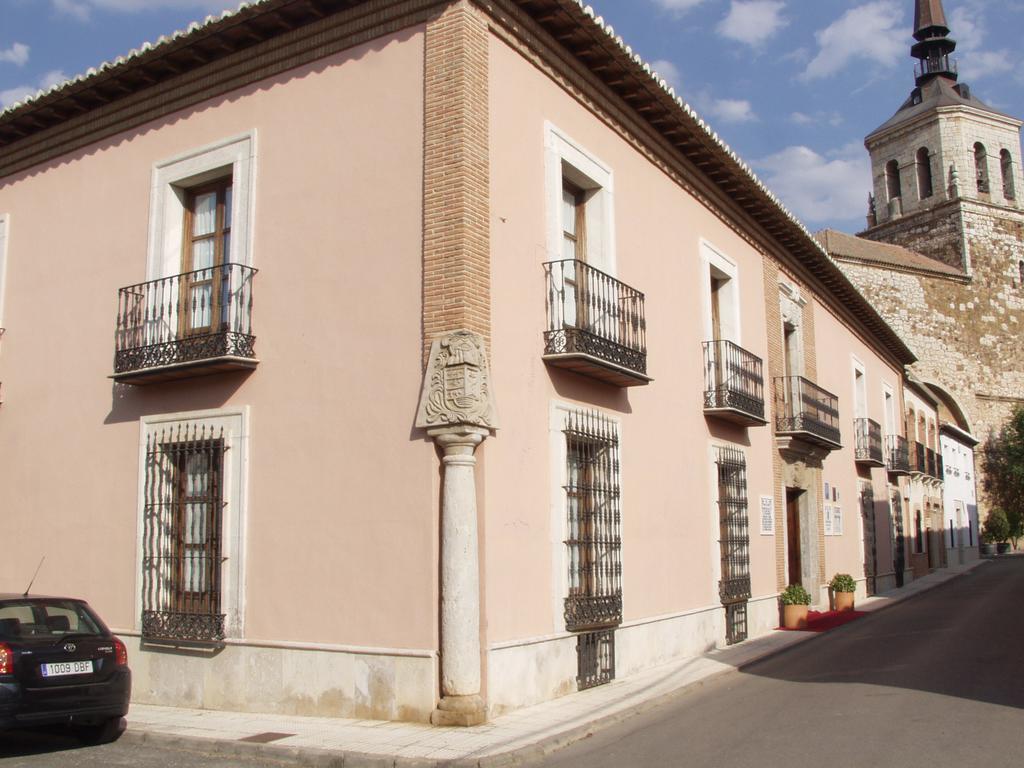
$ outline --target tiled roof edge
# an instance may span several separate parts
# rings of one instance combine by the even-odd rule
[[[146,42],[124,55],[90,68],[83,73],[71,77],[48,88],[41,89],[30,95],[0,110],[0,119],[6,118],[15,112],[36,104],[47,97],[58,94],[78,84],[87,84],[90,80],[113,70],[130,65],[143,56],[202,32],[216,24],[238,16],[245,11],[273,3],[279,0],[251,0],[242,3],[233,10],[228,9],[218,15],[212,14],[208,15],[201,21],[192,22],[188,27],[159,37],[155,42]]]

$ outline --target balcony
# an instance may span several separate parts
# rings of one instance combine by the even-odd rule
[[[170,380],[256,367],[251,318],[252,310],[252,282],[257,269],[237,264],[224,265],[154,280],[120,289],[115,341],[114,379],[121,383],[144,385]]]
[[[882,442],[881,424],[867,418],[856,418],[855,423],[855,462],[863,465],[881,467],[885,466],[885,460]]]
[[[562,260],[544,264],[547,281],[547,326],[543,358],[548,365],[566,369],[620,387],[647,385],[652,379],[646,375],[646,331],[643,294],[579,260]]]
[[[833,450],[841,448],[837,397],[802,377],[790,376],[775,378],[776,435],[781,436],[790,436],[826,450]]]
[[[925,446],[919,442],[914,441],[911,445],[911,451],[910,460],[911,468],[910,470],[912,475],[925,475],[927,472],[927,459]]]
[[[910,473],[911,466],[910,457],[910,447],[906,438],[898,435],[890,435],[887,440],[887,468],[889,472],[898,475],[905,475]]]
[[[767,423],[764,414],[764,398],[763,365],[761,359],[729,341],[718,340],[703,343],[705,380],[704,409],[705,414],[719,417],[744,426],[760,426]]]
[[[926,450],[926,475],[933,479],[942,481],[942,457],[934,450],[930,448]]]

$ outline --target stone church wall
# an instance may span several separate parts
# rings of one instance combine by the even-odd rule
[[[1024,347],[1020,339],[1024,317],[1024,287],[1021,283],[1020,263],[1024,258],[1024,212],[962,200],[958,211],[942,208],[873,229],[870,238],[895,243],[929,254],[950,243],[952,219],[962,222],[972,274],[970,278],[945,277],[841,261],[843,270],[920,358],[912,370],[922,380],[944,387],[964,409],[975,436],[985,441],[990,431],[1000,428],[1016,404],[1024,402]]]

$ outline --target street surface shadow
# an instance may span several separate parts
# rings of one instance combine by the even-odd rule
[[[798,683],[860,684],[900,688],[1024,709],[1024,665],[1019,656],[1019,640],[1024,634],[1024,613],[1019,606],[1019,596],[1024,593],[1024,558],[1006,558],[976,569],[917,596],[806,641],[741,669],[742,674]]]
[[[92,748],[80,740],[77,736],[66,727],[57,726],[0,731],[0,759],[82,750]]]

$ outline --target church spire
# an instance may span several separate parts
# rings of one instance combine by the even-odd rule
[[[940,30],[939,35],[943,36],[948,34],[949,30],[941,0],[917,0],[915,10],[914,35],[916,39],[921,40],[925,39],[933,29]]]
[[[941,0],[916,0],[914,28],[914,37],[916,41],[911,50],[912,57],[919,59],[920,63],[916,68],[916,83],[918,87],[937,77],[942,77],[955,82],[958,77],[955,65],[948,56],[956,49],[956,42],[948,37],[950,32]]]

